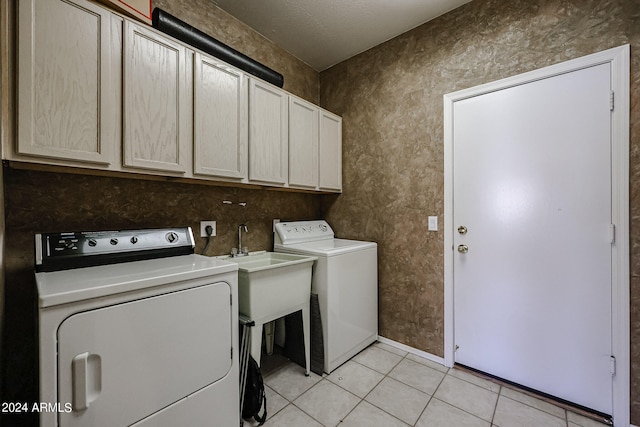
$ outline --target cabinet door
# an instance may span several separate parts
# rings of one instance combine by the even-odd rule
[[[197,53],[195,54],[194,107],[194,173],[216,177],[243,179],[247,177],[247,140],[248,136],[247,125],[248,91],[246,75],[220,62]]]
[[[185,47],[126,19],[124,24],[123,135],[124,166],[180,173],[186,172],[189,162],[187,153],[192,139],[191,119],[192,109],[190,105],[192,80],[189,71],[192,65],[187,62],[190,58]]]
[[[320,115],[320,130],[319,153],[319,189],[340,192],[342,191],[342,118],[327,111],[321,110]]]
[[[287,93],[267,83],[252,79],[250,81],[249,144],[249,180],[281,185],[287,184],[288,167],[287,163],[288,137],[288,100]]]
[[[118,90],[111,79],[110,24],[111,14],[102,8],[83,0],[70,1],[56,0],[21,0],[18,4],[18,129],[17,152],[20,154],[108,165],[112,160],[112,147],[115,143],[114,134],[113,94]]]
[[[290,187],[298,187],[312,189],[316,189],[318,185],[318,147],[319,133],[318,129],[319,115],[319,109],[315,105],[290,95],[289,100],[289,156],[288,160],[289,174],[289,183]]]

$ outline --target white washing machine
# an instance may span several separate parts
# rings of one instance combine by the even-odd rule
[[[318,256],[312,274],[312,292],[318,295],[322,324],[324,347],[324,372],[330,373],[363,349],[378,339],[378,296],[377,243],[334,238],[334,232],[325,220],[310,221],[286,222],[276,224],[274,236],[274,251],[296,254]]]
[[[100,425],[171,426],[238,426],[240,421],[239,408],[237,281],[237,264],[193,254],[193,236],[190,228],[86,233],[53,233],[36,235],[36,279],[39,301],[39,336],[40,402],[44,409],[40,414],[40,426],[96,426]]]

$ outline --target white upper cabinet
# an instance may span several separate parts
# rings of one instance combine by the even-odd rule
[[[241,180],[247,179],[248,99],[248,80],[245,74],[221,62],[196,52],[194,66],[194,174]]]
[[[251,76],[222,61],[190,47],[152,28],[116,14],[93,2],[85,0],[16,0],[17,28],[16,86],[10,89],[16,93],[16,143],[3,146],[3,158],[11,161],[117,172],[125,172],[329,192],[340,192],[342,188],[342,119],[273,85]]]
[[[317,106],[293,96],[289,96],[289,156],[288,160],[289,170],[289,186],[310,189],[316,189],[318,186],[318,171],[319,109]]]
[[[193,136],[192,121],[192,52],[182,45],[130,21],[124,21],[123,91],[123,140],[124,166],[177,173],[185,173],[191,162],[190,156]]]
[[[288,96],[286,92],[260,80],[250,78],[249,111],[249,180],[276,185],[286,185],[288,178]]]
[[[320,114],[320,129],[319,152],[319,189],[325,191],[342,192],[342,117],[321,109]]]
[[[18,138],[16,150],[18,154],[91,163],[105,167],[112,162],[115,128],[113,95],[117,89],[111,78],[110,23],[111,14],[95,4],[80,0],[73,3],[61,0],[22,0],[18,3]]]

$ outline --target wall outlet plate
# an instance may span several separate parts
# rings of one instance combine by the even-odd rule
[[[437,231],[438,229],[438,217],[436,216],[429,216],[428,219],[428,231]]]
[[[213,230],[211,237],[216,236],[216,221],[201,221],[200,224],[200,237],[207,237],[206,228],[207,226],[211,226]]]

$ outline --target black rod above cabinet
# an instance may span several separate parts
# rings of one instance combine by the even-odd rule
[[[284,84],[284,79],[283,75],[245,55],[217,40],[161,9],[156,7],[153,11],[152,18],[152,25],[157,29],[171,36],[218,58],[234,66],[276,86],[282,88]]]

